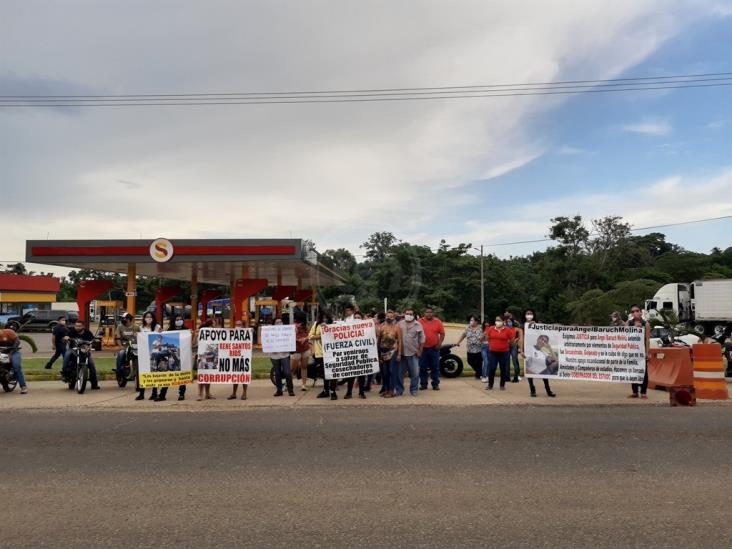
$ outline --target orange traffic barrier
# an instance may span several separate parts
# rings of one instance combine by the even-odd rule
[[[729,398],[727,386],[724,375],[724,367],[721,352],[721,346],[717,343],[709,344],[695,344],[692,348],[692,353],[694,365],[694,383],[697,398],[712,400],[725,400]]]
[[[649,384],[650,388],[668,388],[678,386],[688,386],[694,384],[694,371],[691,356],[691,349],[685,346],[681,347],[671,347],[651,348],[649,352],[650,358],[648,366]]]

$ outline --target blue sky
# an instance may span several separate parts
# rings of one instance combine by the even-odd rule
[[[441,240],[478,244],[543,238],[552,216],[581,214],[588,219],[620,214],[637,227],[732,214],[732,87],[678,91],[355,104],[150,108],[0,109],[0,180],[5,208],[0,262],[22,259],[26,238],[311,238],[320,249],[344,247],[360,254],[359,246],[374,231],[392,231],[403,240],[435,246]],[[533,82],[732,71],[732,0],[570,0],[501,2],[417,0],[410,2],[340,0],[181,3],[170,0],[116,4],[0,0],[0,82],[0,94],[91,94],[227,92],[383,88]],[[730,246],[731,221],[665,230],[670,240],[696,251]],[[503,256],[524,254],[547,246],[541,243],[488,249]],[[69,203],[67,196],[84,197],[80,203]]]

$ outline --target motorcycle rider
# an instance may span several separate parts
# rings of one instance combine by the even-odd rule
[[[117,352],[116,359],[116,371],[118,376],[120,376],[124,368],[127,359],[126,352],[127,344],[137,344],[137,334],[141,331],[140,327],[134,324],[134,319],[131,313],[126,313],[122,318],[121,324],[117,327],[115,337],[115,344],[123,348]]]
[[[20,349],[20,340],[14,330],[8,329],[4,329],[0,331],[0,349],[10,355],[11,362],[17,382],[21,388],[21,394],[27,394],[28,391],[22,368],[22,359]]]
[[[70,375],[70,365],[73,355],[73,349],[76,344],[75,340],[82,340],[91,344],[95,338],[91,331],[86,328],[82,320],[77,319],[69,332],[69,335],[64,338],[67,342],[67,349],[64,358],[62,370],[62,377],[65,381]],[[99,390],[96,368],[91,353],[88,358],[89,378],[92,390]]]

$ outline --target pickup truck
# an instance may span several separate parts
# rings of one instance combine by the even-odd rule
[[[12,329],[17,332],[28,331],[52,331],[56,324],[59,316],[66,316],[68,324],[73,323],[78,317],[78,313],[74,311],[44,310],[32,310],[20,315],[4,315],[0,318],[0,322],[6,327]]]

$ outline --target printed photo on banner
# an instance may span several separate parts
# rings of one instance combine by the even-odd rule
[[[342,379],[378,373],[379,367],[377,344],[374,324],[370,321],[358,321],[346,323],[326,324],[321,325],[321,337],[325,375],[325,379]]]
[[[266,325],[261,327],[261,337],[262,351],[265,353],[280,353],[295,352],[296,348],[296,325]]]
[[[253,345],[252,330],[248,328],[201,328],[198,335],[197,366],[199,383],[226,384],[247,384],[251,382],[252,376],[252,355]]]
[[[547,325],[535,324],[526,328],[524,338],[525,372],[527,377],[626,383],[642,383],[645,374],[646,358],[645,340],[643,328],[622,326],[616,327],[594,327]]]
[[[192,365],[191,332],[186,330],[155,333],[140,332],[137,336],[138,340],[140,387],[166,387],[192,383],[193,378]]]

